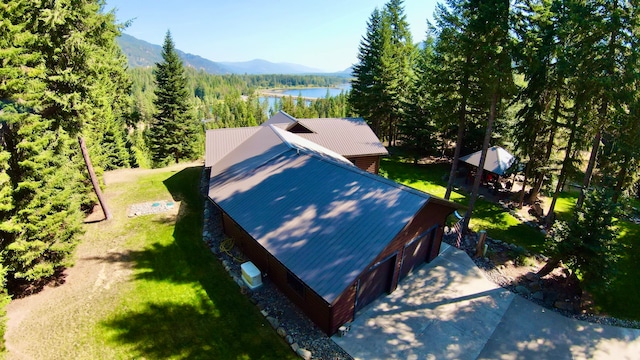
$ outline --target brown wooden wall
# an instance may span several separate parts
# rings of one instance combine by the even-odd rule
[[[370,156],[352,157],[346,158],[350,161],[357,167],[370,173],[377,174],[379,173],[380,156],[376,155],[374,156]]]
[[[332,327],[331,308],[329,304],[320,296],[304,284],[303,294],[301,295],[290,287],[287,280],[287,268],[281,263],[257,242],[225,213],[223,211],[223,226],[225,234],[235,240],[235,244],[239,247],[249,260],[253,262],[263,274],[268,274],[267,280],[272,282],[321,329],[331,336],[337,329]]]
[[[392,292],[397,286],[402,264],[403,253],[406,244],[416,237],[435,226],[436,232],[429,259],[433,259],[439,252],[442,239],[444,223],[447,216],[454,210],[450,207],[434,203],[427,203],[377,257],[370,265],[331,305],[304,284],[304,295],[301,295],[290,287],[287,281],[287,269],[274,257],[229,217],[223,213],[223,223],[225,234],[233,238],[244,253],[262,272],[268,274],[268,279],[272,282],[318,326],[329,335],[333,335],[342,324],[352,321],[355,315],[355,308],[357,292],[357,285],[361,277],[366,276],[373,265],[396,254],[391,289]]]
[[[390,243],[385,249],[355,281],[352,285],[335,300],[333,304],[332,314],[333,322],[331,328],[331,334],[335,333],[341,325],[354,319],[355,313],[356,292],[357,284],[361,277],[367,274],[372,266],[393,255],[397,255],[391,288],[392,292],[397,286],[399,279],[405,245],[416,237],[435,226],[435,232],[434,241],[429,259],[433,259],[439,252],[442,239],[444,225],[446,218],[454,209],[444,205],[431,203],[427,203],[414,217],[407,225]]]

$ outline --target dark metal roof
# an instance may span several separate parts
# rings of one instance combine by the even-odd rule
[[[388,155],[388,152],[371,129],[362,118],[316,118],[312,119],[298,119],[296,123],[311,131],[297,134],[302,137],[334,151],[346,157],[374,155]],[[295,125],[289,125],[288,129],[290,129]]]
[[[220,162],[220,166],[212,168],[209,191],[209,197],[279,261],[328,302],[332,303],[374,260],[390,242],[431,198],[428,194],[414,190],[378,176],[367,173],[344,161],[319,146],[310,148],[301,145],[305,142],[294,134],[287,133],[286,142],[281,136],[283,131],[273,127],[265,127],[248,139],[231,154]]]
[[[210,167],[229,153],[253,134],[258,131],[259,127],[245,127],[241,128],[229,128],[210,130],[206,130],[205,167]]]

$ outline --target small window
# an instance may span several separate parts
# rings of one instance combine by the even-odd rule
[[[304,285],[301,280],[300,280],[294,275],[289,271],[287,271],[287,282],[288,284],[295,292],[301,296],[304,296]]]

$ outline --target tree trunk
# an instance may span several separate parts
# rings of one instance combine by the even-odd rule
[[[626,157],[625,156],[625,161],[624,161],[616,178],[616,182],[613,195],[612,200],[614,203],[618,203],[619,198],[622,192],[622,191],[626,177],[627,177],[628,169]]]
[[[559,90],[557,91],[555,100],[554,111],[551,128],[549,133],[549,137],[546,146],[546,150],[544,159],[544,163],[548,163],[552,153],[555,140],[555,136],[557,128],[559,115],[560,115],[561,98]],[[532,187],[531,192],[529,199],[529,202],[533,203],[536,200],[544,182],[545,172],[540,172],[534,186]]]
[[[526,166],[525,171],[523,183],[521,192],[519,196],[518,207],[520,210],[523,206],[526,189],[526,187],[529,175],[530,169],[530,163],[532,162],[528,162]]]
[[[454,183],[459,162],[459,160],[466,123],[466,113],[467,99],[469,87],[469,77],[465,76],[462,89],[461,88],[462,97],[458,115],[458,130],[454,152],[454,155],[451,168],[447,186],[444,198],[449,200]],[[470,56],[467,54],[466,64],[470,64]]]
[[[91,161],[89,154],[86,147],[85,142],[82,136],[79,136],[78,139],[83,157],[88,171],[89,173],[92,184],[100,205],[103,211],[106,220],[110,220],[112,217],[102,193],[99,184],[98,180],[93,167]]]
[[[489,145],[491,138],[493,123],[496,117],[498,97],[498,93],[494,91],[491,101],[489,118],[487,123],[483,145],[480,161],[476,174],[470,201],[468,207],[467,211],[463,220],[462,229],[461,228],[462,233],[467,233],[469,222],[471,218],[478,195],[480,185],[483,173],[483,170]]]
[[[582,188],[579,195],[575,208],[578,211],[582,206],[584,201],[585,195],[589,188],[592,177],[592,174],[596,164],[597,156],[602,135],[601,130],[599,130],[594,137],[589,161],[583,180]]]
[[[559,266],[561,260],[559,257],[555,257],[550,259],[549,260],[544,267],[540,269],[537,273],[537,275],[541,278],[547,275],[552,271]]]
[[[554,219],[553,213],[557,199],[562,188],[566,177],[567,169],[569,165],[571,158],[571,154],[572,148],[576,133],[576,123],[578,120],[578,112],[576,111],[571,121],[570,130],[570,134],[561,171],[556,188],[553,195],[552,201],[546,216],[546,227],[550,228],[553,223]]]

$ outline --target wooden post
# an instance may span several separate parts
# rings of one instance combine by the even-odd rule
[[[97,177],[93,168],[90,157],[87,150],[84,139],[79,135],[78,139],[83,157],[88,171],[90,176],[91,181],[101,207],[105,216],[105,220],[111,220],[111,214],[108,208],[105,200],[102,193],[98,182]]]
[[[478,233],[478,242],[476,248],[475,257],[482,257],[484,253],[484,248],[487,235],[486,231],[481,229]]]

